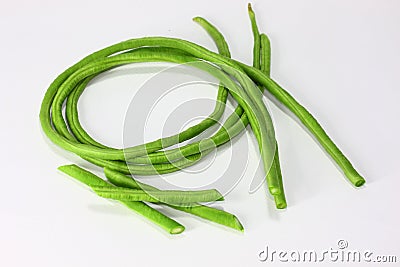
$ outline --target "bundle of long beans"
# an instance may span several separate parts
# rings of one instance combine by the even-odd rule
[[[189,191],[161,190],[135,180],[131,175],[149,175],[170,173],[195,164],[215,148],[226,143],[250,125],[259,145],[260,152],[266,175],[266,180],[270,194],[273,196],[277,208],[282,209],[287,207],[279,161],[279,154],[272,121],[262,99],[262,93],[265,89],[278,101],[291,111],[310,132],[342,170],[347,179],[357,188],[366,182],[328,136],[314,117],[285,90],[270,78],[270,42],[267,35],[259,33],[254,13],[249,3],[248,10],[254,38],[253,59],[253,67],[230,58],[230,52],[224,37],[212,24],[199,16],[193,20],[201,25],[215,41],[219,53],[213,52],[203,47],[185,40],[161,37],[149,37],[127,40],[100,50],[86,57],[59,75],[49,87],[44,97],[40,112],[40,119],[43,130],[50,140],[59,146],[104,169],[107,181],[75,165],[69,165],[58,167],[61,171],[90,186],[99,196],[117,200],[159,225],[172,234],[182,233],[184,226],[144,202],[148,202],[171,207],[238,230],[244,229],[235,215],[198,203],[222,200],[223,196],[216,190]],[[144,144],[122,149],[108,147],[94,140],[79,123],[77,104],[80,96],[90,81],[97,75],[116,67],[137,62],[169,62],[181,64],[190,64],[207,72],[220,80],[215,108],[211,115],[199,123],[175,135],[163,138]],[[229,93],[238,102],[238,106],[214,135],[205,139],[172,149],[167,148],[195,137],[213,125],[222,117]],[[65,119],[62,113],[65,102]]]

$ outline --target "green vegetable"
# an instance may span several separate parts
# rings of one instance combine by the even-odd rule
[[[249,123],[257,140],[265,171],[268,188],[273,197],[277,208],[286,208],[286,202],[279,160],[279,154],[272,120],[262,100],[262,93],[265,89],[277,100],[296,115],[342,170],[349,181],[357,187],[363,185],[365,181],[326,133],[314,117],[285,90],[270,78],[270,42],[267,36],[259,33],[254,12],[249,4],[248,10],[254,39],[253,54],[253,67],[230,58],[229,48],[222,34],[211,24],[204,19],[199,17],[192,19],[203,27],[214,40],[218,48],[219,54],[191,42],[175,38],[149,37],[128,40],[102,49],[86,57],[66,70],[55,79],[46,92],[40,109],[40,121],[44,132],[52,142],[94,164],[105,168],[106,174],[115,170],[118,174],[149,175],[171,173],[196,163],[218,146],[224,144],[239,134]],[[96,75],[119,66],[139,62],[160,62],[158,61],[185,64],[198,68],[209,73],[218,79],[220,83],[214,111],[205,119],[198,124],[179,133],[137,146],[121,149],[108,147],[95,140],[84,130],[79,121],[77,102],[87,85]],[[233,215],[204,206],[192,206],[194,202],[215,200],[220,197],[217,191],[196,192],[178,191],[140,190],[136,187],[143,184],[129,182],[128,188],[112,187],[107,183],[96,184],[98,180],[89,175],[78,175],[75,167],[62,168],[69,171],[74,170],[77,177],[89,185],[101,196],[121,200],[131,206],[142,201],[162,202],[172,201],[173,207],[239,230],[244,229]],[[230,93],[239,104],[216,134],[208,138],[173,149],[168,148],[197,136],[213,125],[222,117],[227,99]],[[191,207],[178,207],[177,204],[191,204]],[[163,220],[171,222],[161,216],[158,223],[163,224]],[[149,209],[144,214],[153,214],[151,208],[146,205]],[[157,216],[149,215],[150,219],[154,221]],[[62,111],[65,101],[65,119]]]
[[[124,201],[142,201],[160,203],[168,203],[176,205],[186,205],[190,206],[196,202],[210,202],[218,200],[223,200],[223,196],[215,189],[210,190],[188,191],[171,190],[155,191],[145,191],[137,189],[131,189],[114,187],[106,186],[92,186],[91,188],[101,197]]]
[[[249,15],[251,21],[254,41],[253,63],[253,67],[260,69],[264,73],[269,77],[270,76],[271,54],[271,48],[269,39],[265,33],[260,35],[256,21],[254,12],[249,3],[248,7]],[[274,197],[275,204],[278,209],[283,209],[287,207],[286,199],[284,193],[281,169],[280,170],[278,147],[277,142],[276,144],[274,158],[269,171],[266,178],[267,183],[269,191]],[[261,85],[260,88],[263,92],[264,89]],[[258,51],[257,53],[254,51]]]
[[[167,204],[163,203],[171,208],[195,215],[202,218],[240,231],[244,230],[240,222],[235,215],[231,214],[227,212],[210,207],[202,205],[198,203],[192,203],[195,205],[189,206],[185,206],[179,205],[179,206]],[[119,172],[106,168],[105,167],[104,172],[108,180],[113,184],[117,186],[122,187],[134,189],[141,189],[147,191],[157,191],[158,189],[154,187],[147,185],[137,181],[132,178],[125,175]]]
[[[150,220],[164,229],[171,234],[178,234],[184,231],[185,227],[179,223],[163,214],[155,209],[140,201],[131,202],[133,201],[119,201],[129,208],[134,211]],[[90,172],[83,169],[76,165],[65,165],[57,168],[64,173],[91,187],[96,186],[113,186],[108,183],[99,177]]]

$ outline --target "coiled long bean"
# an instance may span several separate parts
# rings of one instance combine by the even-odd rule
[[[40,121],[44,132],[52,142],[65,149],[98,166],[125,174],[149,175],[170,173],[195,164],[216,147],[226,143],[245,129],[249,123],[257,140],[266,175],[269,192],[273,195],[277,208],[286,208],[286,203],[279,161],[278,150],[272,120],[262,100],[262,91],[265,89],[296,116],[311,133],[343,171],[348,180],[357,187],[364,184],[365,180],[354,168],[349,161],[329,137],[314,117],[285,90],[270,78],[270,42],[267,36],[259,33],[254,13],[249,4],[249,14],[254,38],[253,57],[253,67],[230,58],[229,48],[222,34],[212,25],[204,19],[199,17],[194,18],[210,35],[216,43],[219,54],[188,41],[174,38],[158,37],[148,37],[127,40],[102,49],[86,57],[60,74],[52,83],[46,92],[40,109]],[[132,147],[121,149],[108,147],[93,139],[84,129],[79,121],[77,106],[79,98],[89,82],[98,74],[120,66],[138,62],[168,62],[193,66],[209,73],[220,80],[216,104],[210,116],[199,123],[177,134]],[[216,134],[208,138],[173,149],[167,148],[199,135],[213,125],[222,117],[226,101],[230,93],[239,104]],[[95,188],[98,193],[122,200],[142,200],[151,201],[152,199],[135,195],[131,185],[130,189],[111,188],[114,193],[101,188]],[[65,119],[63,113],[63,104],[65,103]],[[114,192],[120,192],[118,197]]]

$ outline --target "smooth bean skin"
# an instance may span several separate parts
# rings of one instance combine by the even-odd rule
[[[137,201],[134,202],[130,201],[119,201],[123,204],[140,215],[146,218],[159,226],[166,231],[171,234],[178,234],[182,233],[186,228],[181,224],[165,215],[159,211],[149,206],[143,202]],[[97,186],[113,186],[99,177],[92,173],[76,165],[65,165],[57,168],[62,172],[79,181],[90,187]]]
[[[293,113],[315,138],[340,168],[348,180],[356,187],[362,186],[365,181],[308,110],[276,82],[270,77],[271,65],[271,46],[269,38],[264,34],[260,34],[251,5],[248,9],[254,39],[253,54],[253,67],[230,58],[229,48],[222,34],[211,24],[203,18],[197,17],[193,19],[207,31],[217,45],[218,54],[191,42],[175,38],[155,37],[147,37],[127,40],[100,50],[86,57],[66,70],[55,79],[46,92],[42,103],[39,116],[43,131],[52,142],[65,149],[94,164],[105,168],[105,172],[116,172],[120,175],[128,174],[141,175],[165,174],[177,171],[195,164],[217,147],[227,143],[245,129],[249,123],[258,143],[269,192],[273,197],[277,208],[281,209],[287,206],[274,127],[271,117],[263,102],[262,90],[267,90],[276,100]],[[99,74],[120,66],[138,62],[167,62],[192,66],[209,73],[220,80],[216,102],[213,112],[200,123],[174,135],[161,138],[144,144],[122,149],[105,146],[90,136],[80,124],[77,106],[79,98],[89,82]],[[151,220],[173,234],[182,232],[184,227],[146,204],[142,201],[159,203],[164,206],[166,201],[170,207],[192,214],[241,231],[243,227],[234,215],[195,203],[218,197],[218,191],[198,193],[154,191],[155,197],[150,196],[131,184],[126,188],[111,187],[110,184],[78,167],[61,166],[60,170],[91,186],[100,196],[119,200],[127,206]],[[170,147],[193,138],[215,124],[223,115],[227,98],[230,93],[239,104],[215,135],[177,148],[169,149]],[[179,206],[186,203],[190,206]],[[65,105],[65,117],[63,111]]]
[[[136,147],[123,150],[95,147],[88,144],[75,141],[75,137],[69,133],[61,112],[62,104],[64,100],[71,92],[81,79],[122,64],[138,61],[158,61],[162,60],[174,62],[184,62],[188,60],[194,61],[193,58],[182,57],[178,55],[178,51],[175,55],[171,56],[171,50],[167,53],[158,48],[150,49],[140,50],[140,54],[129,53],[117,55],[118,59],[110,58],[100,59],[94,64],[78,69],[78,71],[69,77],[63,90],[57,91],[49,90],[44,102],[43,101],[41,116],[44,130],[53,141],[59,145],[77,154],[86,158],[92,158],[102,160],[111,160],[124,161],[125,157],[132,158],[139,157],[158,150],[164,148],[166,144],[171,146],[168,139],[162,141],[158,140],[145,145],[140,145]],[[238,88],[236,84],[230,82],[231,86],[236,87],[236,91],[233,93],[251,115],[249,118],[253,123],[253,128],[259,128],[259,124],[265,125],[266,121],[257,108],[250,108],[247,102],[252,104],[250,95]],[[150,174],[154,173],[154,169],[164,172],[171,167],[162,165],[142,169],[141,173],[146,173]],[[263,135],[258,136],[259,143],[265,141],[264,151],[269,151],[268,144],[275,141],[269,140],[270,136],[267,135],[265,130]],[[52,123],[49,115],[45,110],[47,109],[52,111]],[[181,166],[188,166],[189,162],[184,160]],[[215,68],[208,67],[208,71],[213,71],[215,74]],[[267,160],[271,153],[264,153]],[[56,125],[54,130],[52,124]],[[177,40],[170,40],[174,43]],[[180,168],[171,168],[175,170]],[[256,101],[261,102],[258,98]]]
[[[145,191],[141,189],[136,189],[122,188],[111,186],[91,186],[92,189],[101,197],[113,199],[123,201],[143,201],[157,203],[164,203],[176,205],[192,206],[197,202],[208,202],[219,201],[224,199],[222,195],[218,191],[214,189],[208,190],[190,191],[174,190],[158,190],[154,191],[150,190]]]
[[[253,67],[257,68],[270,77],[271,61],[271,47],[269,39],[266,34],[260,34],[258,28],[254,12],[252,9],[251,4],[248,5],[249,17],[251,22],[253,34],[254,44],[253,51],[259,51],[259,53],[253,53]],[[277,209],[283,209],[287,207],[286,196],[285,198],[282,175],[279,160],[278,143],[276,142],[274,157],[271,167],[266,177],[267,185],[270,192],[274,199],[275,205]],[[259,86],[263,92],[263,86]]]
[[[214,208],[197,203],[191,206],[175,205],[168,204],[162,203],[173,209],[182,211],[202,218],[234,229],[240,231],[244,232],[244,229],[238,218],[234,215],[225,211]],[[104,172],[109,182],[117,186],[127,188],[136,189],[140,189],[153,191],[158,190],[157,188],[147,185],[137,181],[131,177],[129,177],[119,172],[106,168],[104,168]]]

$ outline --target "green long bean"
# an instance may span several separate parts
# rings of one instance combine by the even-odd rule
[[[198,203],[194,203],[194,205],[188,206],[178,205],[174,205],[163,203],[162,204],[166,205],[171,208],[195,215],[204,219],[226,226],[232,228],[236,230],[243,231],[244,229],[242,225],[236,216],[232,214],[225,211],[203,205]],[[134,189],[141,189],[145,191],[157,191],[158,189],[152,186],[147,185],[137,181],[131,177],[129,177],[119,172],[106,168],[105,167],[104,172],[109,182],[117,186],[122,187]]]
[[[223,200],[223,196],[216,190],[212,189],[210,190],[188,191],[175,190],[151,191],[145,191],[137,189],[132,189],[107,186],[90,186],[99,196],[112,199],[126,201],[142,201],[158,203],[167,203],[177,205],[186,205],[190,206],[194,203],[199,202],[212,202],[218,200]]]
[[[185,230],[184,226],[155,209],[140,201],[119,201],[123,204],[132,210],[148,219],[154,223],[158,225],[171,234],[179,234]],[[76,165],[65,165],[57,168],[62,172],[83,183],[90,187],[97,186],[113,186],[99,177],[88,171],[83,169]]]
[[[261,42],[261,38],[257,24],[254,11],[249,3],[248,5],[248,12],[252,27],[254,45],[253,50],[253,67],[261,70],[270,68],[270,46],[265,46],[265,39],[263,39],[263,45]],[[275,145],[274,159],[270,168],[266,173],[266,179],[269,191],[273,196],[283,194],[279,179],[280,179],[281,175],[280,170],[276,168],[277,166],[275,162],[277,158],[278,151],[276,143]],[[276,208],[285,208],[286,206],[276,202]],[[263,87],[259,86],[262,91],[263,91]],[[265,74],[269,76],[269,71]]]
[[[222,34],[211,24],[203,18],[197,17],[193,19],[207,31],[217,45],[218,54],[189,41],[174,38],[158,37],[147,37],[127,40],[107,47],[89,55],[60,74],[50,85],[43,99],[39,116],[43,131],[52,142],[65,149],[94,164],[122,174],[149,175],[171,173],[195,164],[217,147],[228,142],[246,128],[249,123],[257,140],[265,173],[269,191],[273,196],[277,208],[286,208],[286,202],[279,160],[279,154],[272,120],[268,111],[263,102],[263,89],[267,90],[274,98],[294,114],[316,139],[341,169],[349,181],[358,188],[366,182],[350,162],[333,142],[314,117],[284,89],[276,82],[270,78],[270,41],[266,34],[260,34],[251,4],[248,9],[254,39],[253,54],[253,67],[230,58],[229,48]],[[87,133],[80,123],[77,106],[81,95],[90,81],[99,74],[117,67],[138,62],[168,62],[182,64],[197,68],[209,73],[220,81],[214,110],[208,117],[196,125],[174,135],[165,137],[143,144],[122,149],[109,147],[98,142]],[[111,187],[108,183],[95,184],[95,178],[91,186],[100,195],[121,200],[134,206],[138,203],[142,203],[142,213],[155,222],[157,217],[173,226],[172,222],[153,212],[152,208],[140,201],[154,201],[158,198],[150,198],[141,191],[134,187],[124,188]],[[176,148],[168,149],[170,147],[193,138],[203,132],[222,118],[229,93],[239,104],[217,133],[205,139]],[[206,194],[199,194],[197,199],[189,197],[190,192],[151,192],[160,195],[162,200],[189,203],[206,200]],[[208,207],[196,206],[184,211],[200,216],[204,216],[211,220],[213,216]],[[65,172],[73,170],[77,173],[83,173],[74,167],[61,167]],[[231,228],[241,228],[237,225]]]

